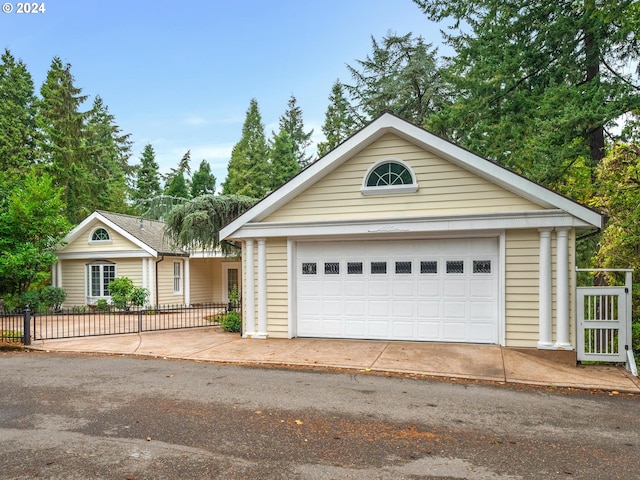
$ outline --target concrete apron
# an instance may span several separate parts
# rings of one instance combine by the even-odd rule
[[[625,392],[640,393],[640,381],[619,366],[578,366],[538,357],[535,350],[505,348],[495,345],[460,344],[417,342],[314,339],[270,339],[262,340],[242,339],[239,335],[225,332],[218,327],[202,328],[120,335],[52,340],[35,340],[32,345],[33,349],[48,351],[118,354],[231,363],[314,366],[412,374],[428,376],[470,379],[487,381]]]

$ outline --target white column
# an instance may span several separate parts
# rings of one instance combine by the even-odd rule
[[[267,292],[266,277],[266,239],[258,239],[258,319],[258,330],[256,338],[266,338],[268,334],[267,331]]]
[[[190,279],[191,281],[190,272],[190,263],[189,258],[186,258],[184,262],[184,303],[187,307],[191,304],[190,297]]]
[[[564,228],[556,230],[556,330],[556,347],[563,349],[571,349],[573,348],[569,338],[569,272],[568,229]]]
[[[62,265],[60,261],[57,261],[55,265],[52,268],[52,285],[56,287],[62,287]]]
[[[147,262],[148,273],[147,276],[148,280],[149,300],[149,304],[153,306],[157,306],[156,303],[156,294],[155,296],[156,286],[155,282],[156,278],[155,275],[156,261],[154,258],[150,258]]]
[[[539,264],[539,333],[538,348],[552,348],[552,275],[551,252],[551,229],[540,229]]]
[[[244,337],[251,337],[255,335],[255,309],[254,256],[254,239],[250,239],[245,241],[244,255],[245,259],[245,278],[246,284],[244,290],[244,304],[243,313],[245,321],[245,328]]]

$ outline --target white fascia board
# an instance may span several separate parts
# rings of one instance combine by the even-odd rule
[[[356,235],[386,235],[445,232],[460,232],[515,229],[546,228],[593,228],[593,226],[561,210],[553,210],[487,213],[468,215],[447,215],[427,217],[400,217],[396,218],[313,222],[286,222],[252,223],[247,224],[233,234],[233,239],[239,239],[265,237],[288,237],[286,238]]]
[[[140,250],[106,250],[102,251],[92,251],[70,252],[62,252],[55,254],[59,260],[90,260],[108,258],[154,258],[156,256]]]
[[[86,231],[87,226],[91,224],[95,220],[99,221],[115,231],[154,257],[158,257],[158,252],[145,243],[140,240],[105,217],[98,212],[94,212],[70,232],[62,241],[67,244],[74,240]],[[60,253],[56,255],[60,258]],[[61,250],[65,250],[63,246]]]

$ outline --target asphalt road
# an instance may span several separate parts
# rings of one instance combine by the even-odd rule
[[[439,381],[411,376],[385,376],[361,372],[260,368],[155,359],[31,352],[0,352],[0,478],[7,479],[320,479],[631,479],[640,477],[640,397],[631,395]]]

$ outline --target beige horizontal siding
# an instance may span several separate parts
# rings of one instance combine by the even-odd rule
[[[128,239],[96,220],[90,225],[73,241],[63,247],[60,251],[65,253],[72,252],[106,251],[129,250],[136,250],[140,248]],[[110,242],[89,242],[90,236],[97,227],[105,228],[109,233],[111,240]]]
[[[86,305],[85,286],[85,265],[87,262],[83,260],[66,260],[61,262],[61,287],[65,290],[67,297],[63,305],[66,308],[82,305]]]
[[[285,238],[271,238],[267,240],[266,250],[267,266],[267,330],[270,337],[277,338],[287,338],[288,334],[288,288],[287,257],[287,242]]]
[[[197,258],[189,260],[189,269],[191,280],[191,303],[222,302],[222,258]]]
[[[415,216],[526,210],[539,209],[537,205],[483,179],[392,134],[388,134],[328,174],[280,209],[267,217],[264,221],[318,221],[334,219],[369,218],[389,216]],[[418,192],[405,194],[363,196],[361,192],[361,186],[367,171],[376,162],[386,158],[400,159],[409,164],[415,173],[419,187]]]
[[[184,304],[184,263],[183,259],[176,257],[164,257],[164,260],[156,263],[158,283],[157,290],[159,305],[180,305]],[[182,285],[182,293],[174,295],[173,284],[174,261],[181,263]]]
[[[505,287],[505,307],[506,323],[505,332],[506,346],[513,347],[536,347],[538,342],[539,306],[538,300],[539,270],[539,232],[535,230],[520,230],[506,232]]]

